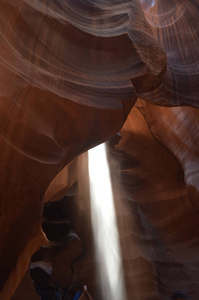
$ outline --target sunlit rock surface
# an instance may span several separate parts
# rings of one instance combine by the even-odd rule
[[[23,300],[27,299],[32,300],[39,300],[40,298],[37,293],[34,287],[30,276],[29,271],[25,274],[25,275],[18,287],[16,291],[14,296],[13,296],[12,300]]]
[[[199,88],[198,82],[199,80],[199,75],[198,71],[199,67],[199,43],[198,39],[199,31],[199,17],[198,19],[199,4],[198,0],[156,0],[152,1],[146,0],[142,0],[145,11],[145,16],[151,27],[159,43],[164,49],[167,55],[168,64],[167,65],[167,72],[160,87],[150,93],[145,93],[142,97],[151,101],[152,103],[168,105],[190,105],[198,108],[199,106],[198,100]],[[148,5],[154,1],[154,5]]]
[[[76,156],[97,144],[108,140],[120,130],[130,112],[128,119],[121,131],[121,142],[115,147],[111,146],[111,161],[117,159],[120,165],[114,173],[119,183],[123,209],[118,211],[126,282],[129,299],[168,299],[175,289],[182,289],[194,300],[199,299],[198,274],[198,126],[199,67],[198,44],[199,1],[193,0],[133,0],[115,0],[111,1],[97,0],[74,1],[28,0],[0,0],[0,174],[1,178],[0,185],[0,299],[10,300],[20,282],[24,278],[14,297],[26,296],[26,282],[32,283],[26,273],[32,254],[42,246],[51,247],[41,229],[43,202],[59,200],[68,194],[77,205],[72,217],[74,228],[83,245],[82,255],[74,265],[74,276],[68,273],[67,281],[84,279],[91,284],[93,294],[97,288],[97,282],[91,234],[87,180],[85,175],[85,184],[80,184],[79,172],[84,172],[86,159],[76,170],[76,163],[69,164]],[[54,266],[53,279],[63,281],[62,274],[56,271],[65,250],[61,249],[51,262]],[[136,106],[130,111],[136,101]],[[85,219],[87,226],[83,227]]]
[[[178,107],[166,108],[155,106],[139,100],[131,112],[125,124],[120,132],[122,137],[118,145],[111,149],[111,157],[117,161],[119,165],[117,169],[118,174],[115,180],[120,186],[121,196],[132,217],[132,230],[128,235],[135,239],[141,250],[143,258],[150,262],[151,274],[155,275],[155,280],[161,299],[170,299],[173,291],[178,290],[183,290],[189,295],[190,299],[197,299],[199,294],[198,277],[199,279],[198,259],[199,243],[198,230],[199,223],[197,198],[198,200],[198,127],[199,115],[197,109],[189,107]],[[147,296],[142,294],[144,290],[140,289],[140,295],[135,299],[149,299],[150,291]],[[147,274],[145,282],[147,282]]]

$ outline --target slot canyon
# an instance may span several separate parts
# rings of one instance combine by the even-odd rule
[[[199,300],[199,4],[199,0],[0,0],[0,195],[0,300],[41,300],[37,288],[50,282],[68,288],[76,282],[86,284],[94,300],[112,300],[102,295],[97,261],[90,200],[88,157],[90,149],[105,142],[114,198],[125,290],[125,300],[170,300],[175,291],[183,291],[190,300]],[[102,198],[106,196],[104,185],[99,179]],[[100,243],[106,243],[102,236]]]

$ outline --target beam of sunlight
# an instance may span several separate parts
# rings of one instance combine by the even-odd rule
[[[98,268],[101,284],[103,300],[125,300],[126,298],[123,275],[120,246],[119,241],[113,196],[109,168],[107,160],[105,144],[102,144],[88,151],[88,157],[89,175],[90,185],[91,207],[91,215],[94,238],[95,243],[96,257],[98,264]]]

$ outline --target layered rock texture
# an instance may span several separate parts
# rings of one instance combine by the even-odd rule
[[[28,268],[31,260],[30,269],[34,278],[37,268],[43,269],[51,279],[67,286],[76,279],[87,283],[96,299],[100,299],[95,255],[92,243],[92,231],[90,221],[90,214],[87,154],[81,154],[97,144],[110,140],[108,147],[116,199],[116,205],[128,299],[169,299],[175,290],[183,289],[192,300],[199,299],[199,269],[198,166],[198,137],[199,57],[198,53],[199,9],[199,0],[111,0],[58,1],[44,0],[0,0],[0,176],[0,298],[4,300],[15,299],[39,299],[31,284]],[[120,130],[121,139],[115,143],[114,135]]]

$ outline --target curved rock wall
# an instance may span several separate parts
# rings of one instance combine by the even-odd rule
[[[197,178],[198,174],[198,110],[190,107],[163,108],[149,104],[139,99],[121,130],[121,139],[118,145],[111,149],[111,157],[119,162],[117,181],[120,186],[121,196],[132,219],[132,226],[126,229],[126,235],[129,231],[141,251],[141,257],[151,264],[151,272],[156,278],[156,285],[162,299],[169,299],[175,290],[182,290],[186,292],[190,299],[197,299],[199,294],[198,280],[199,276],[198,261],[199,242],[198,235],[198,182]],[[136,299],[148,299],[141,289],[139,295]],[[148,297],[155,292],[149,290]],[[127,261],[132,259],[130,255]]]
[[[199,77],[198,73],[199,61],[199,44],[198,40],[199,28],[199,22],[198,17],[199,5],[199,1],[175,0],[157,0],[152,8],[145,11],[145,16],[151,27],[156,38],[167,54],[167,72],[160,87],[150,93],[146,93],[141,96],[155,104],[174,105],[190,105],[198,108],[198,100],[199,88],[198,83]],[[143,2],[149,2],[147,0]]]
[[[154,271],[160,283],[160,295],[167,297],[171,291],[163,274],[165,260],[161,251],[159,262],[155,251],[157,241],[159,249],[168,248],[172,258],[176,259],[176,266],[186,265],[197,276],[197,268],[192,267],[197,259],[198,242],[197,238],[198,152],[197,142],[198,114],[198,12],[199,4],[197,0],[180,1],[176,0],[141,1],[119,0],[108,1],[102,0],[68,1],[32,0],[0,0],[0,147],[1,151],[0,166],[1,181],[0,186],[1,199],[0,204],[0,297],[5,300],[10,299],[25,273],[32,255],[47,240],[41,229],[41,220],[44,194],[53,178],[76,156],[94,146],[111,138],[123,125],[138,96],[162,107],[156,107],[139,100],[129,117],[138,121],[127,121],[122,131],[122,136],[128,126],[133,126],[133,131],[127,134],[128,138],[123,137],[118,150],[125,154],[121,159],[129,172],[121,170],[123,183],[127,193],[136,193],[135,205],[139,205],[139,225],[140,244],[145,243],[145,233],[143,228],[152,228],[147,240],[156,239],[145,260],[150,262],[154,258],[158,263]],[[165,108],[165,106],[188,105],[196,108]],[[196,281],[189,279],[186,284],[188,291],[190,284]],[[167,212],[160,221],[161,211]],[[150,148],[150,158],[146,152],[146,148]],[[157,203],[158,213],[154,207],[153,202]],[[184,251],[178,251],[180,243]],[[140,159],[134,158],[134,152]]]

